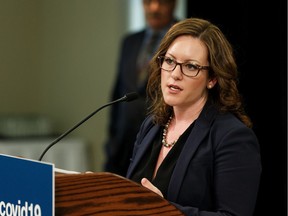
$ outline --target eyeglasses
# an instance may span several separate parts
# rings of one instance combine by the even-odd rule
[[[196,77],[200,71],[201,70],[208,70],[211,68],[208,66],[201,66],[193,62],[189,62],[179,63],[177,61],[170,57],[163,56],[159,56],[158,59],[160,68],[166,71],[173,72],[177,65],[179,65],[180,66],[181,72],[185,75],[189,77]]]

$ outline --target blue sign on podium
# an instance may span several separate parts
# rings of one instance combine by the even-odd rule
[[[1,175],[0,180],[0,215],[13,216],[54,216],[54,164],[53,164],[27,159],[0,154],[0,171]]]

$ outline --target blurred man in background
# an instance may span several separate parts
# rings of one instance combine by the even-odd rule
[[[136,136],[141,124],[145,117],[147,108],[146,93],[145,94],[148,72],[148,64],[162,38],[169,28],[177,21],[174,16],[177,0],[142,0],[146,23],[146,27],[142,30],[138,32],[126,35],[122,41],[118,65],[118,69],[114,85],[111,94],[111,101],[115,100],[130,92],[136,92],[140,95],[137,100],[127,103],[119,103],[112,106],[111,109],[107,135],[108,139],[105,144],[106,161],[104,167],[104,171],[110,172],[125,176],[129,165],[133,147]]]

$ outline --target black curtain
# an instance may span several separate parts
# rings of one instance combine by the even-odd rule
[[[199,17],[207,19],[218,25],[226,35],[234,47],[236,54],[236,58],[240,74],[240,90],[245,102],[247,111],[254,124],[254,129],[260,143],[262,159],[263,171],[260,185],[260,189],[255,212],[255,216],[271,215],[280,216],[287,216],[287,120],[287,0],[262,1],[258,0],[254,1],[243,0],[223,1],[206,0],[198,1],[187,0],[187,17]]]

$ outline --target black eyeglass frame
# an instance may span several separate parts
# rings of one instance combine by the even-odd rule
[[[166,71],[170,72],[174,71],[178,64],[180,67],[181,73],[186,76],[189,77],[196,77],[202,69],[203,70],[209,70],[210,68],[210,66],[202,66],[197,64],[193,64],[198,70],[196,74],[196,75],[193,76],[185,74],[182,69],[182,65],[184,64],[188,64],[186,63],[188,62],[180,63],[173,59],[169,57],[165,56],[158,56],[157,59],[159,60],[159,64],[160,68]],[[175,63],[175,65],[173,69],[169,70],[162,68],[162,65],[165,59],[166,59],[168,58],[174,61]]]

